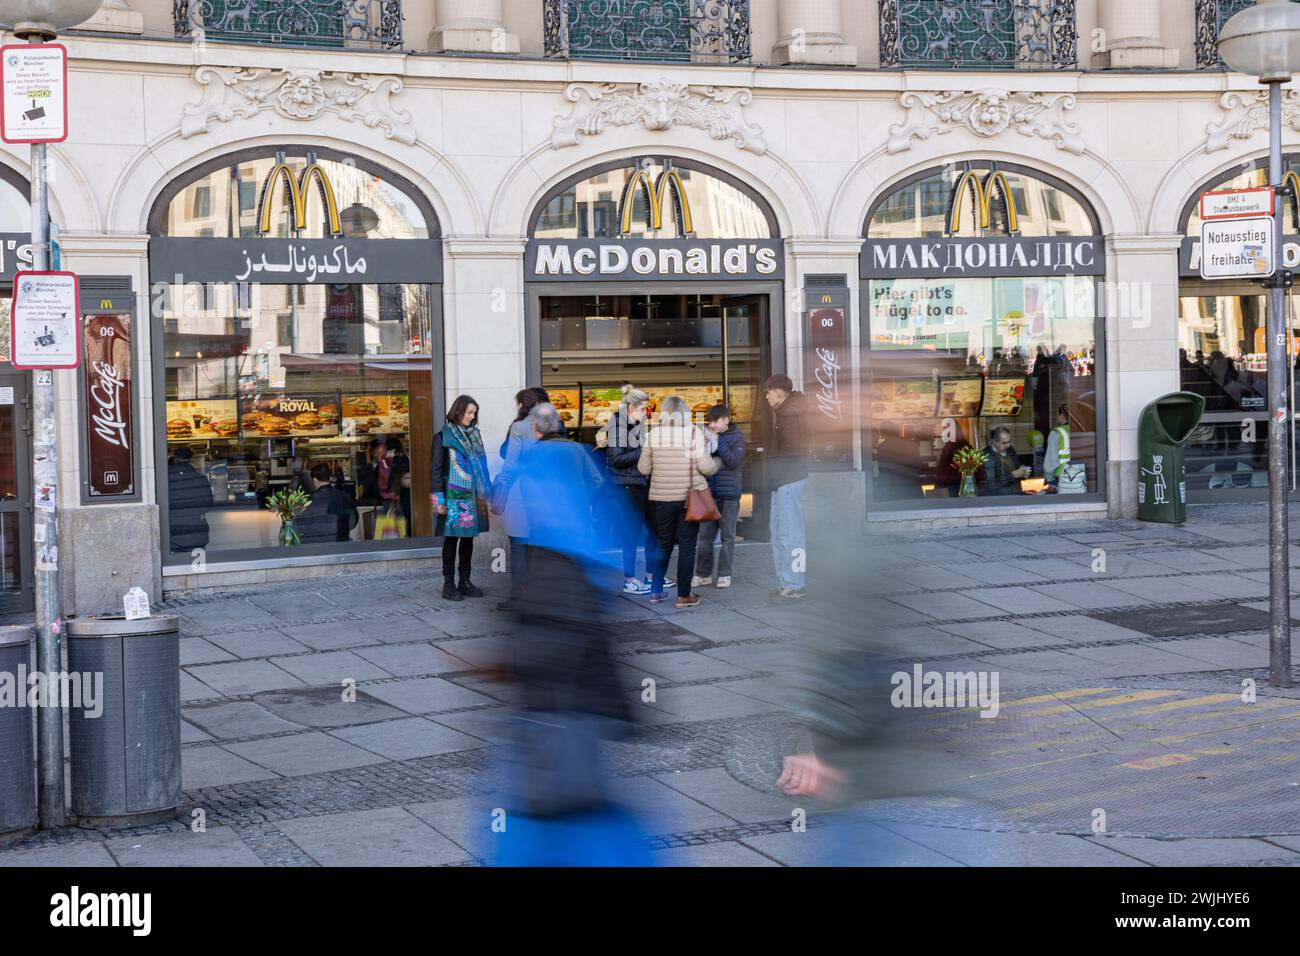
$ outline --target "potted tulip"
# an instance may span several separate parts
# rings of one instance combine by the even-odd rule
[[[981,450],[968,446],[958,450],[952,457],[952,465],[959,473],[961,477],[959,492],[959,497],[977,497],[977,490],[975,480],[975,474],[988,460],[987,454]]]

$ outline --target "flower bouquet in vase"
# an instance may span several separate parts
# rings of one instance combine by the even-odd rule
[[[961,477],[959,497],[977,497],[975,474],[988,461],[988,455],[982,450],[967,446],[958,450],[952,457],[952,465],[959,473]]]
[[[279,540],[280,546],[295,546],[301,544],[302,540],[295,523],[297,517],[310,505],[310,497],[301,489],[290,490],[286,488],[276,492],[267,498],[266,507],[276,513],[281,521]]]

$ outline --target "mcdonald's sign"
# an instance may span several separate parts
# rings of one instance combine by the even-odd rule
[[[275,164],[263,183],[259,198],[257,212],[257,230],[259,235],[267,235],[271,230],[272,205],[269,201],[276,187],[282,183],[288,192],[295,231],[307,228],[308,188],[314,181],[322,203],[326,229],[329,236],[336,237],[343,235],[336,197],[331,184],[323,168],[317,161],[314,153],[307,153],[307,163],[296,180],[283,154],[278,152]]]
[[[951,197],[948,220],[948,234],[952,235],[960,231],[962,210],[968,195],[972,201],[975,220],[980,229],[989,229],[992,220],[991,207],[995,190],[1004,210],[1006,228],[1010,236],[1019,233],[1018,219],[1015,202],[1004,173],[996,169],[989,172],[981,181],[973,169],[966,169],[958,179]]]
[[[687,237],[694,235],[693,223],[688,199],[682,178],[669,160],[664,160],[661,172],[652,180],[650,172],[654,164],[652,160],[646,159],[637,165],[624,187],[619,206],[619,231],[621,236],[631,233],[635,195],[639,188],[645,198],[652,230],[657,231],[663,227],[663,204],[671,197],[680,235]]]

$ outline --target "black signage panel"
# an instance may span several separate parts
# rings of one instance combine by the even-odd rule
[[[784,273],[783,240],[746,240],[676,239],[610,240],[589,239],[568,240],[533,239],[528,242],[525,255],[525,281],[658,281],[781,280]]]
[[[843,283],[807,282],[803,289],[806,306],[806,394],[813,403],[811,424],[814,432],[817,458],[824,463],[847,464],[852,455],[850,334],[848,325],[849,295],[846,276]]]
[[[0,233],[0,281],[11,282],[16,271],[32,269],[32,254],[30,242],[30,233]]]
[[[1068,237],[1029,237],[1011,236],[999,238],[973,238],[941,237],[930,239],[865,239],[860,255],[860,278],[931,278],[1071,275],[1100,276],[1105,272],[1104,236]]]
[[[372,239],[152,238],[149,243],[150,269],[152,282],[234,282],[331,285],[418,282],[439,284],[442,280],[442,242],[436,239]]]

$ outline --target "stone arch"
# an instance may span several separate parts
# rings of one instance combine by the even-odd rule
[[[1187,200],[1205,183],[1245,163],[1249,164],[1268,155],[1268,145],[1264,137],[1258,137],[1260,141],[1247,151],[1234,153],[1230,150],[1208,152],[1202,145],[1186,153],[1173,164],[1159,183],[1152,200],[1147,229],[1154,233],[1177,233],[1181,231],[1180,217]],[[1300,152],[1300,136],[1289,134],[1291,128],[1284,126],[1283,152]]]
[[[54,175],[49,185],[50,218],[65,232],[95,232],[101,229],[98,209],[88,182],[79,167],[57,143],[48,148],[53,157]],[[0,162],[31,185],[31,162],[5,149],[0,154]]]

